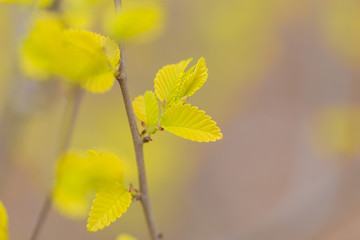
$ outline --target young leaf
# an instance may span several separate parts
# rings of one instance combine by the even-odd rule
[[[171,105],[177,96],[177,92],[181,82],[179,81],[181,78],[185,69],[191,60],[192,59],[187,59],[189,60],[182,61],[176,64],[168,65],[159,70],[155,77],[154,84],[155,92],[158,98],[161,102],[166,101],[167,106],[171,106]]]
[[[148,91],[143,95],[145,96],[140,96],[136,98],[133,102],[133,106],[135,113],[136,116],[149,127],[151,127],[156,126],[159,116],[159,103],[154,93],[150,91]]]
[[[195,66],[186,72],[185,72],[183,77],[182,77],[180,86],[177,95],[177,99],[181,99],[186,96],[190,97],[191,96],[199,89],[201,88],[207,79],[208,74],[208,70],[206,66],[205,60],[204,58],[200,58]]]
[[[131,193],[120,183],[115,184],[104,188],[97,194],[90,211],[88,221],[87,229],[91,232],[95,232],[104,228],[108,226],[118,218],[122,216],[122,214],[126,212],[131,203],[132,199]]]
[[[161,30],[163,22],[163,12],[162,8],[159,4],[154,1],[125,1],[122,7],[122,11],[115,14],[116,15],[107,14],[108,17],[105,22],[105,30],[113,37],[122,40],[127,40],[133,38],[147,39],[152,37],[158,33]]]
[[[179,104],[174,104],[171,108],[166,111],[160,121],[160,125],[166,130],[174,134],[187,139],[200,142],[205,142],[214,141],[218,140],[222,138],[222,134],[220,130],[216,125],[216,122],[212,121],[210,116],[205,115],[205,112],[200,110],[196,107],[191,107],[191,105],[178,103]]]
[[[0,200],[0,240],[7,240],[8,238],[8,218],[6,210],[2,202]]]
[[[113,85],[115,80],[113,74],[116,69],[117,63],[120,57],[120,52],[115,43],[98,34],[86,31],[72,30],[64,30],[64,50],[62,62],[64,67],[60,73],[69,78],[80,82],[81,86],[91,92],[104,92],[110,89]],[[110,54],[108,50],[116,50]],[[105,52],[103,49],[109,49]]]
[[[137,239],[130,235],[126,234],[120,234],[122,235],[117,236],[116,240],[137,240]]]
[[[98,191],[105,186],[112,184],[114,181],[121,182],[123,181],[123,167],[120,161],[120,159],[113,154],[109,153],[100,154],[92,150],[85,153],[81,152],[78,152],[71,150],[60,159],[56,169],[56,176],[53,194],[54,207],[62,214],[73,219],[80,219],[86,216],[87,214],[93,198]]]

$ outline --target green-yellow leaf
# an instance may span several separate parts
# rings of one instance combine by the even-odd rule
[[[204,58],[200,58],[195,66],[186,72],[185,72],[183,77],[182,77],[180,86],[177,95],[177,99],[181,99],[186,96],[190,97],[191,96],[199,89],[201,88],[207,79],[208,74],[208,70],[206,66],[205,60]]]
[[[174,134],[187,139],[200,142],[206,142],[219,140],[223,137],[220,129],[216,126],[216,122],[212,121],[210,116],[205,115],[205,112],[200,110],[196,107],[192,107],[191,105],[179,103],[175,104],[165,112],[160,121],[160,125],[166,130]]]
[[[87,229],[91,232],[95,232],[104,228],[108,226],[118,218],[122,217],[122,214],[126,212],[131,203],[132,199],[131,193],[120,183],[115,184],[101,189],[99,193],[97,194],[90,211],[88,221]]]
[[[156,35],[161,30],[163,22],[163,11],[161,6],[157,3],[153,1],[125,1],[122,7],[121,12],[118,12],[114,15],[108,14],[107,13],[108,17],[105,22],[105,28],[108,33],[113,37],[118,39],[125,40],[136,37],[137,38],[147,39],[152,37]]]
[[[86,216],[92,200],[96,193],[103,187],[113,183],[114,181],[123,182],[123,167],[118,157],[113,154],[109,153],[100,154],[92,150],[85,153],[71,150],[59,160],[56,170],[56,176],[53,194],[54,205],[61,214],[74,219],[80,219]]]
[[[87,90],[92,92],[99,93],[104,92],[110,89],[114,83],[114,73],[117,69],[120,56],[120,51],[116,43],[108,38],[88,31],[70,30],[65,29],[60,19],[55,15],[45,14],[39,16],[28,36],[24,42],[21,53],[22,66],[26,73],[33,78],[45,78],[50,75],[58,75],[63,77],[67,80],[78,84]]]
[[[159,116],[159,103],[155,95],[152,91],[148,91],[143,95],[145,96],[140,96],[136,98],[133,102],[133,106],[136,116],[149,127],[151,127],[156,126]]]
[[[161,69],[160,69],[156,75],[154,82],[155,93],[161,102],[166,101],[167,106],[171,106],[171,104],[176,100],[178,90],[180,86],[182,76],[185,69],[191,60],[192,59],[187,59],[189,60],[178,62],[180,63],[165,66]]]
[[[116,240],[138,240],[136,238],[130,235],[126,234],[122,234],[118,236],[117,236]]]
[[[0,240],[7,240],[8,238],[8,218],[6,210],[2,202],[0,200]]]

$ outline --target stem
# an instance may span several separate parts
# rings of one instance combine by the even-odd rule
[[[78,114],[78,112],[82,97],[82,90],[77,86],[72,93],[73,94],[69,100],[68,98],[67,104],[62,122],[61,134],[57,156],[59,156],[65,152],[68,148],[70,144],[76,119]],[[39,216],[32,234],[30,240],[36,240],[49,214],[51,208],[52,196],[52,189],[46,194],[46,198],[41,208],[40,214]]]
[[[139,132],[134,111],[133,108],[127,82],[127,78],[123,43],[120,43],[120,63],[116,79],[118,80],[121,90],[131,132],[135,151],[138,172],[138,176],[140,192],[140,200],[142,204],[151,238],[153,240],[157,240],[161,238],[161,234],[158,233],[156,226],[155,220],[151,206],[148,189],[146,174],[143,151],[143,140]],[[121,0],[114,0],[116,10],[120,12],[121,4]]]

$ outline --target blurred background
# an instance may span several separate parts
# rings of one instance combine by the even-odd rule
[[[360,154],[360,2],[356,0],[271,0],[196,0],[163,0],[164,16],[160,32],[155,37],[126,43],[126,56],[129,82],[132,99],[152,88],[156,72],[164,65],[178,62],[183,59],[205,57],[209,70],[209,77],[204,87],[189,100],[191,104],[205,110],[219,124],[225,138],[214,143],[195,143],[164,132],[153,135],[153,142],[145,145],[145,158],[149,181],[151,198],[158,226],[166,239],[287,240],[360,240]],[[18,49],[29,28],[29,23],[34,10],[30,7],[0,2],[0,198],[8,209],[11,240],[29,239],[47,191],[52,186],[57,156],[56,151],[69,90],[61,81],[32,81],[22,74],[18,62]],[[125,174],[126,181],[137,185],[134,153],[119,86],[115,84],[110,92],[100,95],[84,93],[71,142],[71,149],[105,149],[116,153],[129,169]],[[55,208],[52,209],[39,238],[44,240],[77,239],[115,239],[118,233],[128,233],[140,239],[149,239],[141,205],[135,202],[124,216],[105,230],[94,233],[86,232],[86,216],[75,220]],[[103,33],[96,23],[89,29]]]

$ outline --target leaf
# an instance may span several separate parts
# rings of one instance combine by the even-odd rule
[[[113,41],[98,34],[86,31],[72,30],[65,30],[64,33],[65,52],[63,53],[63,67],[60,73],[69,78],[79,81],[81,86],[87,90],[92,92],[99,93],[107,91],[113,86],[115,79],[113,74],[116,70],[117,64],[120,58],[120,51],[117,46]],[[111,53],[108,51],[114,51]]]
[[[136,116],[149,127],[151,127],[156,126],[159,116],[159,103],[155,95],[152,91],[148,91],[143,95],[145,96],[140,96],[136,98],[133,102],[133,106],[135,113]]]
[[[0,240],[7,240],[8,238],[8,218],[6,210],[2,202],[0,200]]]
[[[126,234],[122,234],[118,236],[117,236],[116,240],[138,240],[136,238],[130,235]]]
[[[176,64],[167,65],[160,69],[156,75],[154,82],[155,93],[161,102],[166,101],[167,106],[171,106],[172,103],[175,99],[177,95],[177,91],[179,87],[181,82],[179,80],[181,78],[184,71],[187,66],[192,59],[187,59],[189,60],[182,61]]]
[[[208,75],[208,70],[206,66],[205,60],[204,58],[200,58],[195,66],[186,72],[185,73],[181,80],[181,82],[177,95],[177,99],[181,99],[186,96],[190,97],[191,96],[199,89],[201,88],[207,79]]]
[[[26,75],[36,80],[46,79],[51,74],[57,71],[58,65],[55,64],[58,56],[62,54],[62,32],[64,27],[58,15],[47,13],[42,13],[35,19],[31,29],[22,44],[20,53],[20,60],[21,66]]]
[[[72,150],[63,156],[59,161],[56,170],[56,176],[53,193],[53,199],[56,209],[62,214],[73,219],[80,219],[85,217],[91,204],[91,202],[96,193],[103,187],[113,183],[114,181],[123,182],[123,167],[118,157],[113,154],[109,153],[100,154],[95,151],[91,150],[85,153]]]
[[[223,137],[220,129],[216,126],[216,122],[212,121],[210,116],[205,115],[205,112],[200,110],[196,107],[192,107],[191,105],[178,103],[179,104],[174,104],[171,108],[166,111],[160,121],[160,125],[166,130],[174,134],[187,139],[200,142],[206,142],[219,140]]]
[[[102,189],[101,189],[99,193],[97,194],[90,211],[88,221],[87,229],[91,232],[95,232],[104,228],[108,226],[118,218],[122,217],[122,214],[126,212],[132,201],[132,197],[128,190],[121,183],[117,183],[113,185]]]
[[[90,92],[101,93],[109,90],[115,82],[114,73],[117,69],[120,57],[120,51],[116,43],[108,38],[92,32],[76,30],[69,30],[65,29],[58,16],[53,14],[44,14],[39,16],[29,34],[26,38],[22,47],[21,55],[22,65],[26,73],[31,77],[37,79],[42,78],[46,78],[50,75],[58,75],[73,83],[78,84]]]
[[[151,38],[155,36],[159,33],[162,28],[163,20],[163,10],[161,6],[156,2],[152,1],[126,1],[122,7],[122,11],[115,14],[107,14],[108,17],[105,22],[105,29],[109,35],[120,40],[126,40],[135,38],[144,40]]]

